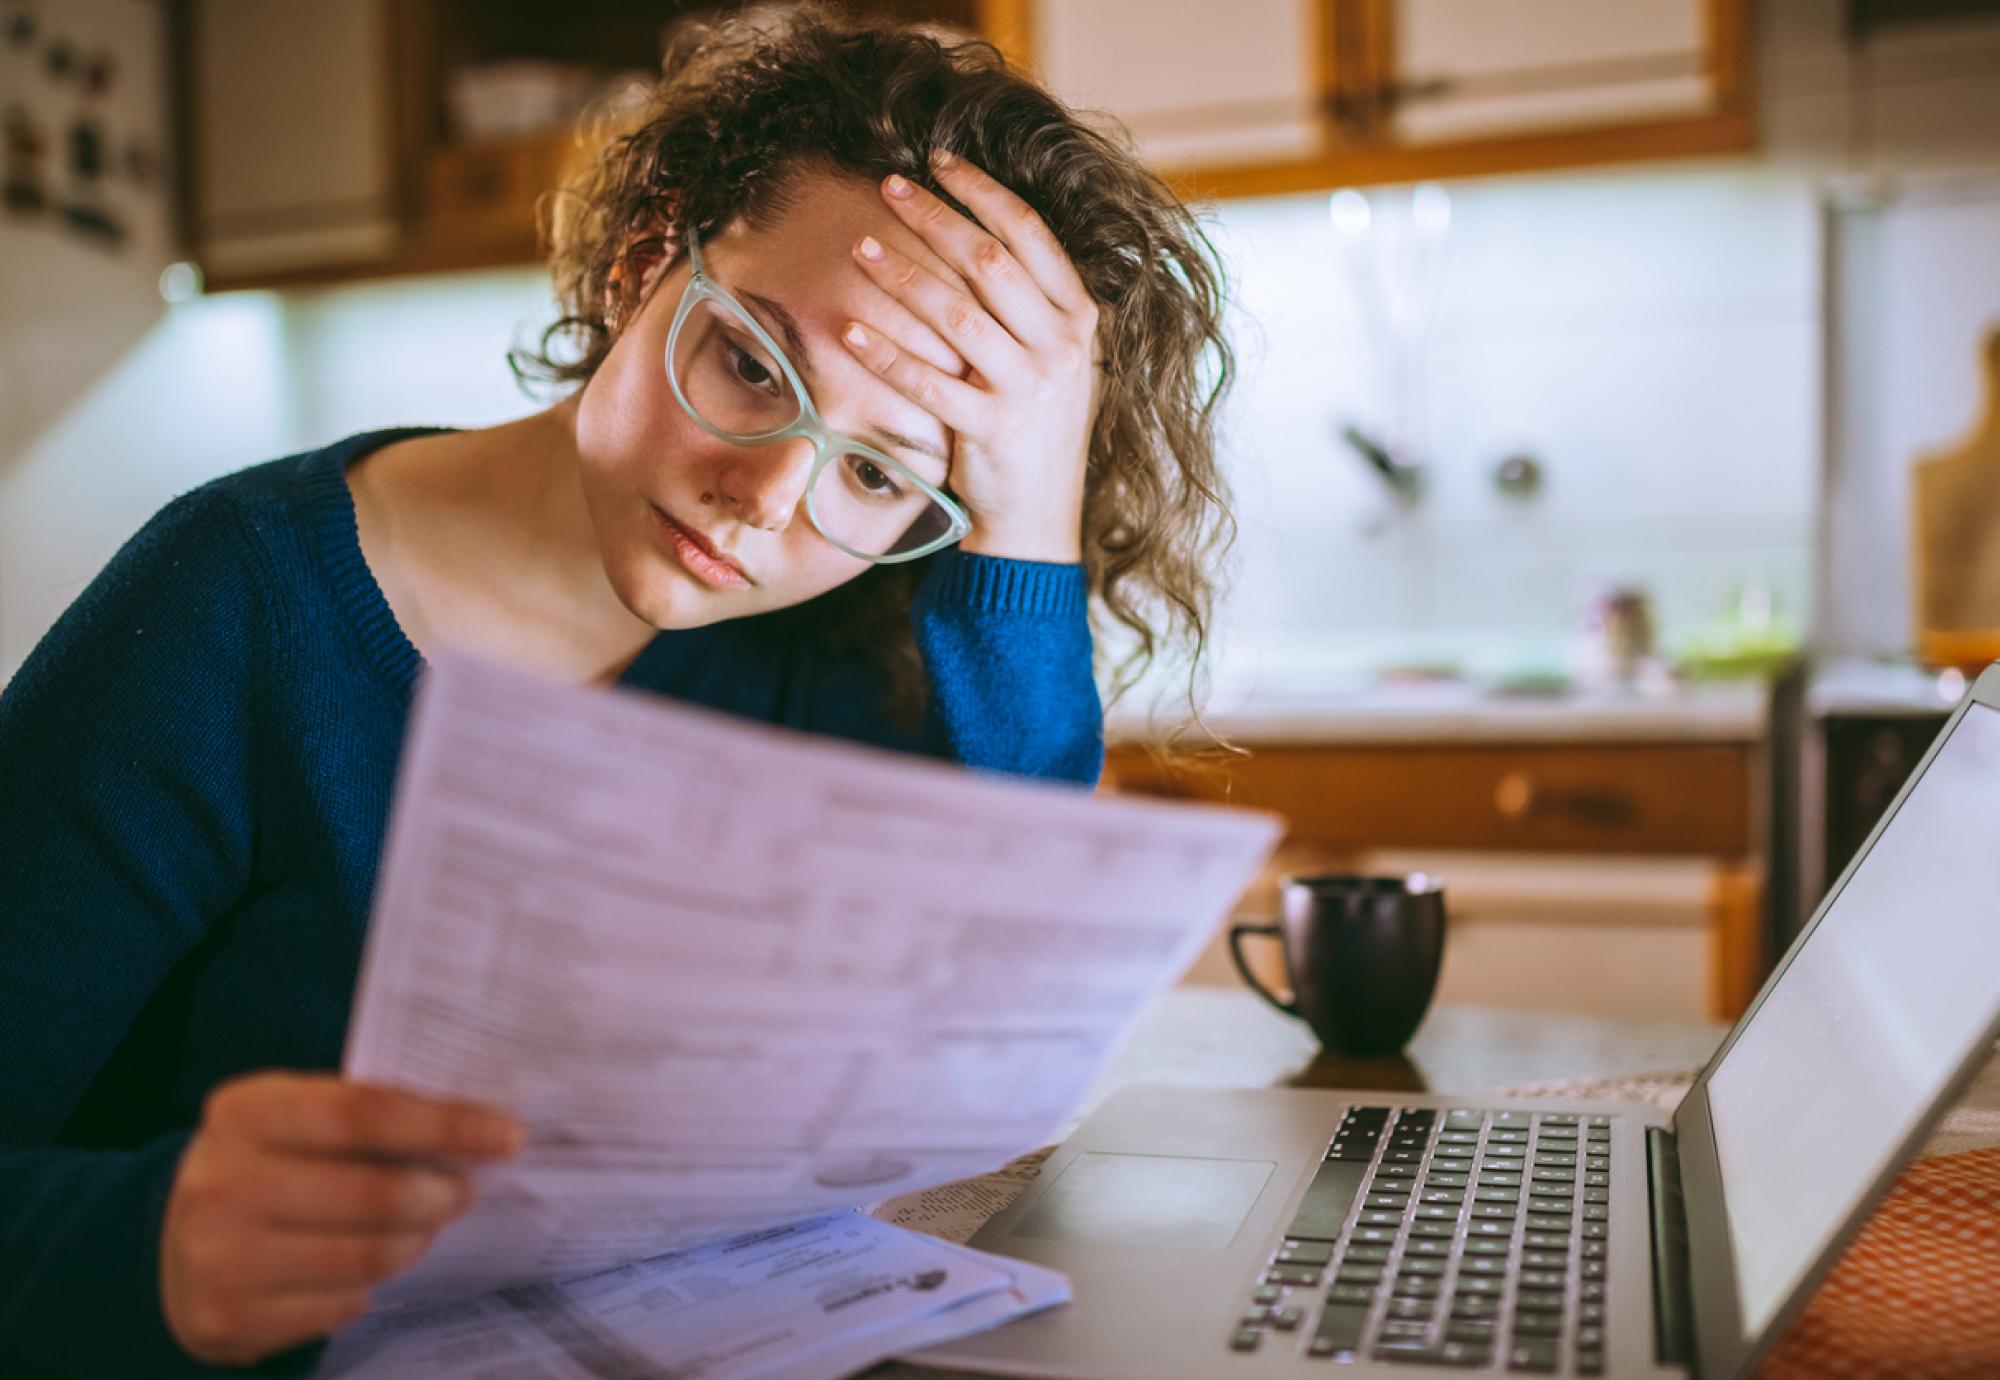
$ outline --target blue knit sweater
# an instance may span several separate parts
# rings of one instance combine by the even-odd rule
[[[207,1373],[173,1343],[162,1318],[157,1269],[163,1202],[205,1095],[220,1081],[251,1070],[338,1068],[402,734],[421,657],[397,624],[360,551],[346,465],[410,431],[377,432],[222,477],[174,500],[135,534],[37,646],[0,698],[0,1374],[162,1377]],[[820,664],[794,631],[811,607],[656,635],[619,683],[762,720],[1021,774],[1091,782],[1101,766],[1101,729],[1081,568],[944,552],[924,572],[913,624],[932,690],[921,731],[901,733],[877,710],[873,679],[858,665]],[[312,1347],[262,1368],[275,1374],[303,1370]]]

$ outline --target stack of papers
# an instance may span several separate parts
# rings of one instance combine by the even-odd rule
[[[508,1106],[529,1130],[522,1156],[478,1171],[478,1200],[417,1265],[376,1291],[377,1309],[328,1347],[321,1375],[830,1377],[1066,1299],[1062,1277],[864,1218],[853,1208],[988,1171],[1049,1140],[1067,1123],[1149,999],[1182,973],[1276,843],[1278,820],[1249,812],[1098,796],[1075,788],[992,776],[761,726],[634,692],[571,689],[449,653],[431,662],[412,715],[343,1067],[349,1078]]]

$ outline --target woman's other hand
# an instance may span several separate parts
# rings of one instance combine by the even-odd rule
[[[869,236],[856,243],[853,253],[870,277],[952,346],[971,367],[966,378],[953,377],[870,326],[851,322],[842,339],[862,362],[954,433],[951,486],[970,511],[974,526],[963,548],[995,555],[1060,562],[1079,561],[1084,472],[1098,397],[1098,308],[1053,233],[1025,201],[967,161],[939,156],[935,169],[941,185],[981,220],[976,225],[927,189],[894,175],[882,183],[884,200],[964,281],[957,286]]]
[[[336,1076],[271,1072],[248,1075],[218,1086],[207,1099],[201,1124],[182,1158],[166,1209],[160,1255],[162,1303],[169,1330],[193,1357],[209,1364],[244,1365],[337,1330],[367,1311],[368,1289],[417,1260],[444,1225],[462,1213],[473,1199],[468,1165],[512,1156],[523,1142],[520,1125],[505,1111],[346,1081]]]

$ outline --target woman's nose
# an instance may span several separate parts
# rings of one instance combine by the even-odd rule
[[[718,490],[738,519],[759,530],[782,531],[800,507],[809,483],[817,449],[809,438],[795,437],[775,444],[735,446],[718,479]]]

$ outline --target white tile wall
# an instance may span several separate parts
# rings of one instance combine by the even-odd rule
[[[1336,435],[1347,420],[1379,433],[1395,418],[1384,336],[1370,330],[1321,195],[1227,205],[1213,228],[1238,290],[1242,379],[1228,414],[1227,454],[1243,522],[1240,583],[1228,606],[1228,675],[1251,668],[1268,679],[1439,658],[1498,673],[1561,662],[1583,601],[1604,581],[1638,581],[1652,592],[1669,643],[1715,612],[1742,581],[1768,582],[1791,615],[1804,616],[1821,439],[1819,222],[1813,190],[1802,178],[1740,165],[1468,183],[1457,186],[1424,360],[1422,432],[1427,491],[1415,508],[1401,508]],[[1525,501],[1498,493],[1489,472],[1512,451],[1534,454],[1547,471],[1543,492]]]

